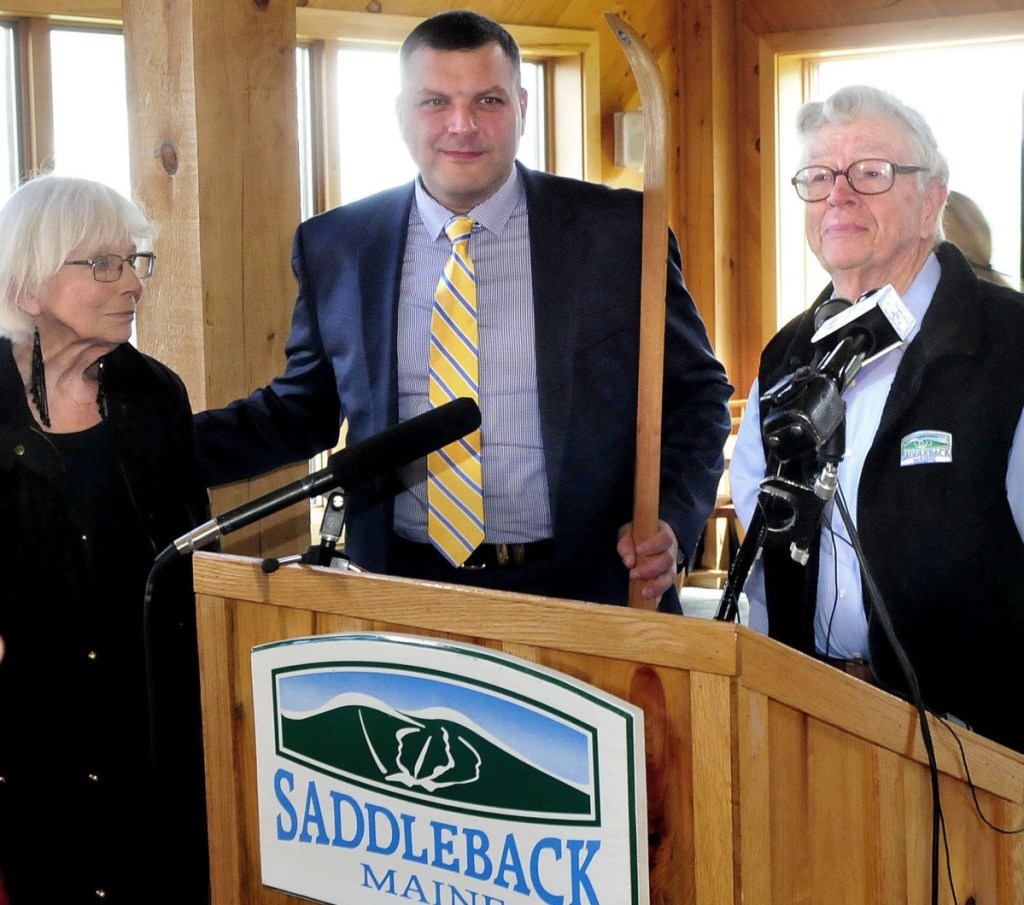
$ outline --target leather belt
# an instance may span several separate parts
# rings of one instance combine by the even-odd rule
[[[554,543],[551,538],[532,542],[508,544],[482,544],[475,550],[460,568],[473,570],[522,566],[529,562],[533,562],[551,555],[554,549]]]
[[[525,543],[499,544],[484,543],[477,548],[460,568],[471,571],[487,569],[501,569],[519,567],[550,557],[554,551],[554,540],[549,538]],[[394,535],[391,542],[398,548],[405,550],[407,554],[411,554],[418,560],[424,557],[449,565],[442,555],[431,544],[414,542]]]
[[[848,659],[819,656],[818,659],[827,664],[857,678],[870,684],[875,684],[874,678],[871,672],[870,665],[868,661],[862,658],[854,658]]]

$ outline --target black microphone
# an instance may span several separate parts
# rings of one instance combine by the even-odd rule
[[[394,426],[331,455],[325,468],[233,509],[201,525],[175,540],[156,559],[157,566],[178,555],[185,555],[223,536],[279,511],[294,503],[340,488],[347,489],[385,475],[449,444],[477,429],[481,423],[481,414],[476,402],[468,398],[459,398]]]
[[[779,461],[789,461],[813,450],[820,454],[829,445],[842,447],[840,429],[844,423],[846,407],[842,395],[863,366],[901,344],[912,330],[916,321],[890,284],[861,296],[854,304],[838,299],[827,309],[833,314],[823,321],[816,318],[816,330],[811,340],[815,353],[813,362],[786,376],[760,396],[762,438]],[[842,451],[829,449],[829,455]]]
[[[854,303],[826,319],[818,328],[810,340],[815,349],[828,348],[825,354],[818,359],[817,369],[836,382],[840,394],[845,391],[863,366],[903,343],[915,325],[915,319],[890,284],[863,295]]]

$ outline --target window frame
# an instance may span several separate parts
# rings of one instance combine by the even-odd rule
[[[24,15],[0,15],[1,21],[14,25],[16,30],[15,51],[16,56],[19,139],[19,155],[18,168],[20,177],[45,169],[53,161],[55,153],[54,136],[50,33],[52,28],[68,28],[123,33],[123,24],[119,18],[98,15],[76,16],[40,12]]]

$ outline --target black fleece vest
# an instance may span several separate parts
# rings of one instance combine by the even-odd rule
[[[857,522],[865,557],[892,618],[897,635],[915,669],[926,704],[941,713],[953,713],[984,734],[1024,751],[1024,722],[1014,701],[1024,679],[1024,547],[1006,498],[1005,476],[1014,433],[1024,408],[1024,296],[978,280],[956,248],[945,243],[936,250],[943,274],[919,333],[901,361],[863,469],[857,500]],[[818,549],[805,569],[792,562],[786,550],[765,550],[764,561],[770,635],[812,653]],[[761,358],[760,386],[767,387],[809,359],[814,309],[831,291],[830,287],[815,306],[789,324],[767,346]],[[873,669],[883,685],[902,692],[906,684],[869,604],[869,651]],[[912,436],[922,431],[939,431],[952,436],[951,461],[913,464]]]

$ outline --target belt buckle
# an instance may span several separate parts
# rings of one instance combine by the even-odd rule
[[[847,674],[873,685],[873,679],[870,668],[869,662],[863,658],[851,658],[846,660],[843,666],[843,671]]]
[[[511,544],[499,544],[495,545],[496,557],[496,562],[499,567],[505,567],[510,565],[521,566],[525,564],[526,558],[526,545],[522,543],[513,543]]]
[[[486,554],[487,548],[492,545],[482,544],[472,552],[464,563],[459,568],[466,571],[479,571],[486,570],[489,565],[488,558]],[[480,562],[472,562],[473,558],[480,553]]]
[[[522,543],[499,543],[487,545],[493,552],[493,564],[495,568],[503,568],[511,566],[522,566],[526,561],[526,545]],[[485,556],[484,561],[477,563],[471,563],[467,560],[460,568],[471,571],[486,570],[490,564]]]

